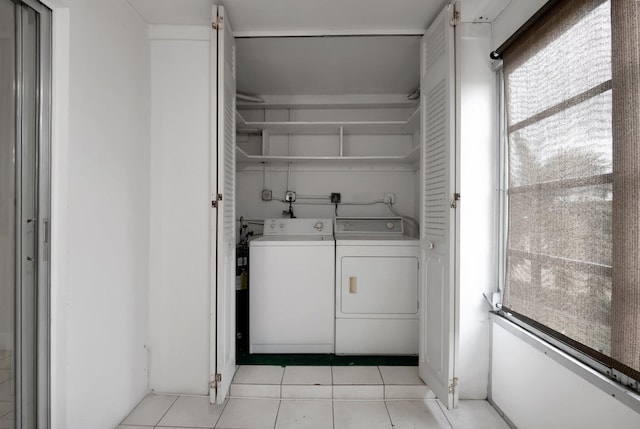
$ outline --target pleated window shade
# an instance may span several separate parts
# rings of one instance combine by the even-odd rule
[[[639,125],[638,3],[634,0],[614,0],[613,10],[609,0],[559,0],[503,51],[508,147],[508,225],[506,280],[503,302],[505,310],[528,321],[586,353],[636,378],[640,372],[640,267],[639,252],[640,164],[638,135]],[[624,179],[620,179],[621,158],[625,158]],[[626,22],[617,22],[616,8],[626,10],[617,12]],[[632,243],[619,249],[619,239]],[[619,180],[624,180],[624,190],[620,191]],[[635,234],[635,247],[632,240],[626,234]],[[617,66],[624,68],[625,77],[618,71]],[[634,203],[627,201],[632,192]],[[625,54],[616,54],[624,46]],[[619,271],[632,271],[620,276]]]

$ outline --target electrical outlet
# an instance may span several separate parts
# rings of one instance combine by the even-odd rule
[[[272,191],[267,189],[264,189],[262,192],[262,200],[265,201],[271,201],[272,199]]]
[[[339,193],[331,193],[330,198],[331,203],[336,204],[340,203],[341,199],[341,194]]]
[[[396,197],[394,193],[388,192],[389,193],[384,193],[384,197],[383,199],[385,204],[394,204],[396,201]]]

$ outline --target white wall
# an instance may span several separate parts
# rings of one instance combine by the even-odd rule
[[[548,1],[546,0],[511,0],[507,6],[492,24],[493,40],[491,51],[495,50],[505,41],[523,24]]]
[[[145,24],[125,0],[49,1],[54,10],[54,105],[52,249],[52,427],[57,429],[104,428],[114,427],[147,392],[147,319],[149,183],[149,46]]]
[[[459,354],[457,374],[459,381],[461,399],[483,399],[487,397],[489,358],[489,335],[488,308],[482,296],[483,292],[490,296],[496,282],[494,266],[496,243],[495,217],[496,187],[497,144],[495,134],[495,73],[491,71],[489,58],[491,29],[490,24],[476,24],[464,23],[457,26],[460,33],[460,49],[459,56],[461,87],[460,126],[460,191],[461,195],[460,212],[460,309]]]
[[[547,353],[518,337],[494,321],[492,327],[492,400],[519,429],[558,428],[574,428],[595,429],[606,428],[635,429],[640,427],[640,414],[621,402],[610,393],[600,389],[552,359]],[[640,396],[636,400],[640,405]]]
[[[209,222],[210,209],[209,192],[210,175],[209,122],[209,68],[209,28],[151,27],[151,217],[149,313],[150,359],[150,386],[153,391],[195,394],[208,393],[209,365],[209,309],[210,291],[209,274],[210,241]]]
[[[288,189],[302,196],[327,196],[334,192],[340,192],[343,203],[356,202],[364,203],[383,199],[384,192],[393,192],[396,196],[395,208],[404,214],[415,216],[416,203],[415,199],[416,173],[414,167],[406,166],[342,166],[334,163],[309,166],[292,164],[289,179]],[[282,211],[288,209],[288,205],[275,200],[282,200],[287,189],[287,166],[267,167],[266,177],[262,166],[241,166],[238,171],[236,184],[237,202],[236,216],[258,220],[283,217]],[[368,205],[345,205],[338,205],[338,215],[343,216],[394,216],[384,204]],[[296,217],[335,217],[335,206],[330,204],[316,205],[304,205],[302,199],[293,206]],[[265,202],[260,199],[263,188],[272,189],[274,201]],[[312,203],[324,202],[321,200],[303,200]],[[253,227],[256,232],[261,232],[260,228]]]

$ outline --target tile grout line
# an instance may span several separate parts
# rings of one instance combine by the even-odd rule
[[[449,418],[446,413],[444,409],[443,409],[439,399],[436,398],[436,404],[442,413],[446,420],[449,424],[451,428],[451,429],[455,429],[454,426]]]
[[[331,391],[332,409],[332,414],[333,412],[333,401],[335,400],[334,393],[334,384],[335,386],[334,380],[333,365],[330,366],[331,378]],[[335,427],[335,420],[334,422],[334,429]]]
[[[282,400],[283,398],[282,393],[282,389],[285,373],[287,370],[287,365],[283,366],[283,369],[279,386],[279,400]],[[279,413],[280,404],[279,403],[278,412]],[[276,417],[276,422],[277,420],[277,415]]]
[[[335,408],[334,387],[334,380],[333,365],[330,366],[331,380],[331,399],[332,419],[332,429],[335,429]]]
[[[379,365],[377,367],[382,383],[382,390],[383,388],[382,395],[383,401],[387,400],[386,399],[386,384]],[[386,407],[386,404],[385,405]]]
[[[154,428],[158,426],[162,420],[177,401],[178,399],[181,395],[177,395],[175,399],[160,418],[153,426]]]
[[[275,429],[278,421],[279,413],[282,402],[282,400],[279,400],[278,403],[278,408],[276,414],[275,421],[274,419],[273,429]]]
[[[387,401],[385,400],[383,400],[384,406],[385,404],[385,409],[386,409],[390,424],[390,427],[393,428],[394,428],[394,424],[388,408]]]
[[[229,403],[230,402],[230,398],[227,397],[224,403],[223,408],[215,422],[212,429],[213,429],[216,427],[220,420],[223,414],[226,409],[226,407]]]
[[[332,428],[335,429],[335,402],[336,402],[333,398],[333,389],[332,392],[331,406],[332,412]]]

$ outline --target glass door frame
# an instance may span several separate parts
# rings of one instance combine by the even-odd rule
[[[51,109],[52,79],[52,11],[39,2],[32,0],[12,0],[16,5],[15,35],[16,39],[16,112],[15,156],[16,174],[16,220],[15,327],[15,401],[14,408],[16,428],[22,428],[24,416],[30,415],[37,428],[50,428],[50,250],[51,174]],[[35,221],[34,255],[35,289],[32,298],[35,302],[26,303],[21,299],[25,293],[22,278],[24,259],[23,229],[25,222],[22,211],[24,178],[22,152],[26,144],[24,134],[25,126],[23,122],[25,86],[23,68],[27,49],[34,49],[34,45],[25,47],[26,32],[22,16],[35,13],[35,52],[29,52],[35,59],[36,66],[33,93],[36,99],[27,101],[34,104],[35,129],[30,132],[34,139],[35,153],[34,187]],[[34,355],[31,382],[26,381],[24,363],[32,357],[23,355],[23,345],[31,341]],[[23,390],[33,388],[34,410],[25,410],[29,405],[23,403]],[[33,305],[33,315],[23,311],[27,305]],[[31,325],[31,332],[24,326]]]

